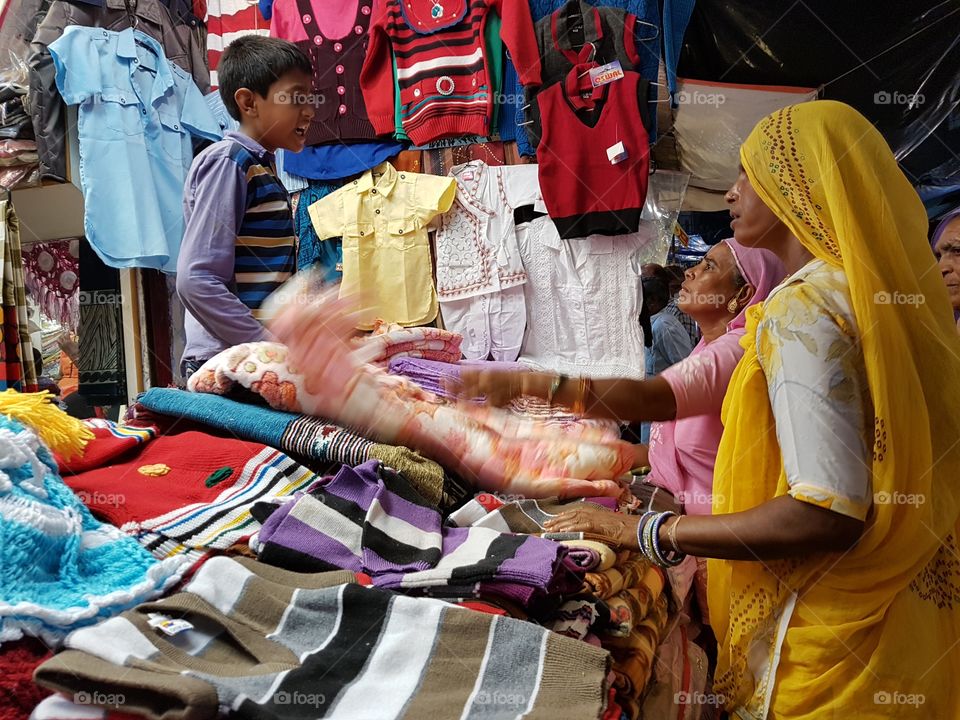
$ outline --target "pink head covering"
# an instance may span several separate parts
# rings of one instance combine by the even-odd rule
[[[665,370],[660,376],[667,381],[674,393],[677,406],[677,420],[652,424],[649,455],[651,467],[651,481],[671,491],[682,501],[689,514],[710,514],[714,464],[723,428],[720,419],[720,409],[732,374],[744,351],[739,342],[744,334],[746,308],[727,327],[726,333],[708,344],[703,338],[688,358]],[[772,290],[784,279],[786,272],[782,263],[771,251],[749,248],[728,239],[723,241],[731,249],[741,274],[748,283],[756,288],[748,307],[764,301]]]
[[[720,242],[725,243],[731,251],[741,274],[746,281],[756,289],[748,307],[765,300],[769,293],[786,277],[786,271],[780,259],[769,250],[757,248],[750,248],[740,244],[732,239],[725,239]],[[727,326],[728,330],[732,330],[745,327],[747,307]]]

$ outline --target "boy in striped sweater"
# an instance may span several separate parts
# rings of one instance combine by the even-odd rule
[[[177,292],[185,308],[186,345],[180,370],[187,378],[207,360],[228,347],[271,338],[260,322],[260,307],[264,299],[295,272],[296,242],[288,196],[275,174],[274,153],[280,147],[297,153],[303,149],[314,108],[310,94],[312,69],[309,59],[294,45],[286,41],[250,35],[236,39],[224,52],[219,67],[219,92],[230,115],[241,124],[238,132],[227,132],[224,139],[201,152],[193,162],[184,189],[185,232],[177,264]]]

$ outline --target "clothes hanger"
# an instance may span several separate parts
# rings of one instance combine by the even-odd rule
[[[656,24],[637,18],[635,22],[636,24],[651,28],[653,29],[654,33],[651,37],[647,38],[637,38],[637,42],[646,42],[654,40],[659,37],[660,32],[660,28]]]
[[[127,18],[131,29],[136,30],[139,23],[139,19],[135,12],[137,0],[133,0],[131,4],[131,0],[124,0]]]
[[[589,42],[582,47],[579,54],[579,65],[588,64],[592,66],[586,69],[586,71],[579,74],[578,78],[588,74],[592,68],[597,66],[595,60],[597,49],[595,42]],[[587,48],[590,51],[585,55]]]

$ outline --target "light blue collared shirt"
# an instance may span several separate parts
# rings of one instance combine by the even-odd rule
[[[85,200],[85,235],[106,265],[119,268],[142,267],[174,272],[184,228],[182,198],[185,179],[193,158],[192,137],[220,140],[221,130],[190,75],[166,59],[162,46],[152,38],[131,28],[120,32],[72,25],[50,46],[59,91],[68,104],[78,104],[78,130],[80,145],[80,178]]]

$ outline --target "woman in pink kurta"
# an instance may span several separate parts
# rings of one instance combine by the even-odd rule
[[[711,340],[706,332],[689,357],[665,370],[660,376],[670,385],[676,404],[676,420],[656,423],[651,428],[649,451],[650,478],[653,483],[672,492],[688,514],[711,514],[713,470],[722,430],[720,411],[729,380],[744,351],[739,342],[744,334],[746,308],[763,300],[784,277],[783,265],[771,252],[740,246],[731,239],[721,243],[729,248],[741,279],[754,288],[752,297],[735,318],[726,325],[726,332]],[[702,305],[695,296],[698,267],[689,271],[679,298],[681,308],[691,308],[688,312],[696,318],[697,312],[691,305]],[[706,257],[701,265],[711,261]]]

